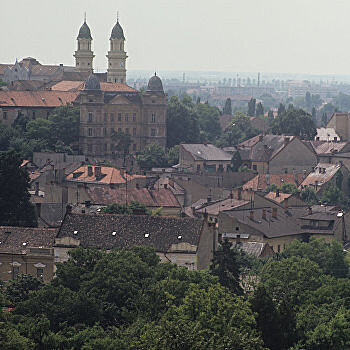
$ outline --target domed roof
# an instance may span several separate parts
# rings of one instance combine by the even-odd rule
[[[84,90],[100,90],[100,82],[96,75],[92,74],[88,77],[88,78],[85,83],[85,87]]]
[[[79,31],[79,33],[77,39],[81,38],[88,39],[92,39],[92,38],[89,26],[87,24],[85,20]]]
[[[114,39],[125,40],[125,39],[122,27],[121,26],[119,23],[118,19],[117,22],[113,28],[112,30],[110,39]]]
[[[162,92],[164,91],[163,88],[162,82],[160,78],[156,74],[150,78],[148,84],[147,91],[153,91],[158,92],[156,91]]]

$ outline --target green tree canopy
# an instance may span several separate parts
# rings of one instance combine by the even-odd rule
[[[315,124],[310,115],[301,109],[297,109],[291,106],[286,112],[281,114],[274,119],[272,126],[272,133],[281,135],[281,134],[298,136],[304,139],[313,139],[317,133]]]
[[[225,102],[225,105],[223,109],[223,114],[230,115],[232,115],[232,103],[230,98],[227,98]]]
[[[255,116],[256,108],[256,99],[253,98],[252,97],[248,103],[248,110],[247,112],[248,116]]]
[[[29,177],[25,168],[21,167],[22,160],[18,154],[13,151],[6,152],[0,152],[0,225],[13,226],[37,226],[37,220],[35,210],[33,204],[29,201],[30,196],[28,192],[29,186]]]

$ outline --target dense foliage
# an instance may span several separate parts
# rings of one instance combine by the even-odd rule
[[[281,111],[278,115],[274,120],[272,124],[272,132],[275,134],[281,134],[298,136],[303,139],[311,140],[317,135],[316,127],[311,115],[307,113],[303,110],[290,106],[285,112]]]
[[[29,120],[29,118],[23,115],[19,115],[11,126],[0,124],[0,151],[14,150],[26,159],[31,159],[33,152],[47,151],[72,153],[75,150],[77,150],[79,135],[79,108],[72,107],[71,105],[67,105],[56,108],[46,119],[38,118],[34,120]]]
[[[35,210],[33,205],[30,201],[29,186],[29,177],[25,168],[21,167],[22,161],[21,156],[12,150],[5,152],[0,152],[0,225],[13,226],[37,226],[37,220]]]

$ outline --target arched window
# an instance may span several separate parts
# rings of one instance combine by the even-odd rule
[[[121,41],[120,46],[120,51],[124,50],[123,49],[123,43]]]

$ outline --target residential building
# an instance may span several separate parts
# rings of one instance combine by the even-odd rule
[[[38,118],[47,119],[55,108],[69,104],[73,104],[78,96],[78,92],[48,91],[8,91],[0,90],[0,121],[2,124],[9,125],[13,124],[17,117],[22,116],[27,116],[30,120]]]
[[[341,140],[340,136],[336,133],[334,128],[325,128],[321,127],[323,128],[317,128],[317,135],[315,136],[315,140],[318,141],[325,141],[329,142],[331,141],[336,142],[341,141]]]
[[[89,198],[89,202],[96,205],[110,205],[115,203],[124,204],[134,201],[145,205],[150,210],[162,208],[162,215],[179,215],[182,207],[170,189],[160,189],[136,188],[130,188],[126,187],[120,188],[112,188],[105,186],[90,186],[86,191]]]
[[[5,281],[13,279],[19,274],[30,274],[41,279],[45,282],[49,281],[53,278],[54,270],[54,255],[52,246],[56,235],[58,231],[57,229],[37,228],[13,227],[7,226],[0,226],[0,280]]]
[[[279,207],[264,207],[220,212],[218,219],[218,224],[219,240],[226,238],[234,242],[262,242],[267,243],[272,247],[275,252],[282,252],[287,244],[291,242],[295,239],[306,241],[312,236],[317,238],[336,239],[343,242],[348,240],[346,218],[344,221],[345,214],[334,207],[313,206],[311,207],[290,207],[286,209]]]
[[[327,184],[337,185],[337,176],[338,172],[342,174],[342,181],[341,188],[345,193],[349,193],[348,179],[349,175],[349,170],[344,166],[340,164],[319,163],[307,177],[303,181],[300,186],[301,190],[307,187],[312,187],[319,196],[325,188]]]
[[[242,189],[244,190],[261,191],[265,191],[269,186],[274,185],[280,187],[285,184],[289,183],[295,185],[297,188],[303,180],[307,174],[298,173],[292,174],[287,174],[283,173],[281,174],[258,174],[253,178],[248,181],[242,185]]]
[[[339,135],[342,141],[350,141],[350,115],[349,113],[345,113],[335,112],[327,123],[326,128],[332,128],[334,129],[336,134]]]
[[[134,246],[146,246],[153,247],[162,262],[170,262],[194,270],[207,268],[212,258],[213,250],[216,246],[215,229],[204,220],[188,218],[160,217],[140,215],[84,214],[77,214],[67,213],[55,241],[54,247],[56,262],[66,261],[68,257],[67,253],[72,247],[95,248],[109,251],[113,249],[124,248],[130,248]]]
[[[317,158],[314,152],[297,137],[293,136],[275,135],[263,135],[261,134],[243,142],[238,145],[238,150],[242,159],[242,163],[258,173],[266,174],[267,173],[273,174],[288,173],[308,173],[317,162]]]
[[[176,167],[180,170],[191,172],[221,172],[228,171],[230,168],[232,156],[228,153],[218,148],[211,144],[181,144],[179,150],[179,163]]]

